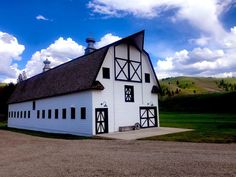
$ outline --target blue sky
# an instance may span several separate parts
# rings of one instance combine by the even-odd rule
[[[20,72],[26,71],[28,77],[38,74],[42,69],[42,62],[47,56],[52,62],[52,67],[84,54],[85,38],[92,35],[98,42],[97,46],[98,48],[109,43],[132,34],[141,30],[145,29],[145,48],[150,54],[158,77],[160,78],[183,75],[195,76],[228,77],[236,77],[236,2],[233,0],[205,0],[200,2],[193,0],[169,0],[155,1],[147,0],[139,1],[131,0],[127,1],[123,0],[36,0],[32,1],[26,0],[1,0],[0,11],[0,81],[10,82],[15,80]]]

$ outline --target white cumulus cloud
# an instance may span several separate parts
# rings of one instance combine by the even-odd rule
[[[54,67],[58,65],[68,61],[84,54],[84,48],[83,46],[78,44],[70,38],[65,39],[61,37],[60,37],[53,43],[46,48],[41,50],[34,53],[31,58],[27,63],[25,69],[26,72],[28,77],[30,77],[37,74],[41,72],[44,65],[43,62],[47,57],[51,62],[51,67]]]
[[[35,17],[37,20],[42,20],[47,21],[50,20],[42,15],[38,15]]]
[[[106,15],[114,17],[118,17],[126,15],[132,15],[136,17],[150,19],[158,17],[163,13],[168,10],[172,10],[175,12],[171,19],[176,19],[173,21],[181,20],[185,20],[195,27],[207,33],[210,33],[215,36],[219,36],[225,33],[225,32],[218,18],[221,13],[227,9],[234,0],[227,0],[223,1],[219,0],[206,0],[202,1],[190,0],[160,0],[162,1],[154,0],[148,0],[142,1],[132,0],[126,1],[128,0],[92,0],[88,2],[88,7],[95,13]]]
[[[20,61],[21,59],[21,55],[25,49],[24,45],[18,43],[18,40],[12,35],[5,32],[1,32],[0,30],[0,63],[1,61],[0,68],[0,80],[3,80],[7,78],[15,78],[18,74],[19,73],[18,66],[15,62]]]
[[[236,48],[225,49],[225,48],[220,49],[200,48],[195,48],[189,51],[187,50],[182,50],[176,53],[172,56],[167,57],[164,59],[157,61],[156,70],[157,76],[160,78],[171,77],[183,75],[191,76],[222,77],[236,77]]]
[[[43,65],[44,67],[43,61],[47,58],[50,60],[51,64],[50,63],[51,68],[52,68],[68,61],[83,55],[84,53],[84,49],[87,47],[77,43],[72,39],[70,38],[64,39],[63,37],[59,37],[55,42],[51,44],[46,48],[39,51],[36,51],[32,56],[30,60],[28,61],[24,70],[26,71],[28,77],[30,77],[42,72]],[[109,44],[116,41],[120,39],[120,37],[112,35],[113,34],[109,33],[105,35],[95,44],[95,48],[99,48]]]
[[[96,42],[95,45],[96,48],[100,48],[107,45],[112,43],[121,39],[119,36],[111,35],[113,34],[109,33],[105,35],[99,40],[101,41]]]
[[[149,20],[160,17],[165,18],[165,12],[172,11],[171,16],[168,12],[168,19],[171,19],[177,26],[179,21],[186,22],[196,29],[198,29],[200,36],[194,39],[188,39],[188,43],[194,47],[191,49],[184,49],[177,51],[172,55],[168,55],[157,61],[156,70],[158,76],[162,78],[166,77],[182,75],[209,76],[236,76],[236,50],[236,26],[232,27],[230,31],[226,30],[220,20],[223,13],[227,12],[232,5],[236,3],[236,0],[206,0],[202,1],[192,0],[147,0],[143,1],[129,0],[90,0],[88,6],[94,13],[112,17],[120,17],[128,15]],[[150,49],[153,51],[153,56],[158,56],[158,53],[154,53],[159,49]],[[161,51],[161,55],[166,52]]]

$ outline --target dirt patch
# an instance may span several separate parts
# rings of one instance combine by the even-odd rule
[[[45,176],[49,177],[72,176],[150,176],[223,176],[236,176],[236,144],[204,144],[169,142],[145,141],[100,140],[66,140],[42,138],[6,131],[0,130],[0,176],[9,177],[40,177]]]

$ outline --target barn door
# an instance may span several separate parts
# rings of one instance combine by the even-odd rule
[[[140,107],[140,124],[141,128],[156,127],[157,127],[157,108],[155,107]]]
[[[107,133],[108,133],[108,108],[96,108],[95,110],[96,126],[96,134]]]

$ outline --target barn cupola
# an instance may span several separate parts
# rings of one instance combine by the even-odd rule
[[[43,70],[43,72],[50,70],[50,63],[51,63],[47,58],[44,62],[43,60],[44,65]]]
[[[94,39],[90,37],[88,38],[86,38],[87,46],[87,48],[85,50],[85,54],[88,54],[96,50],[94,46],[95,42],[95,39]]]

